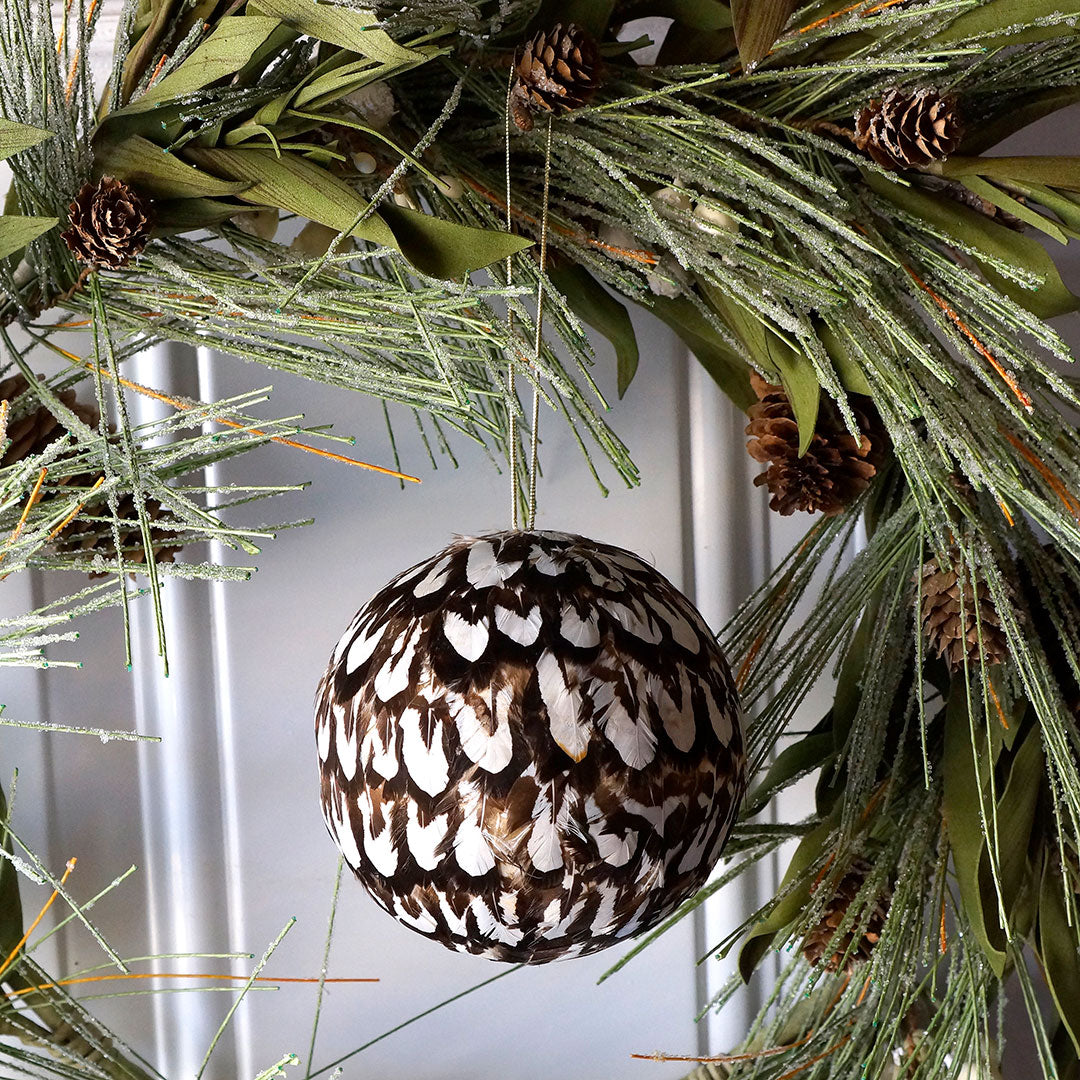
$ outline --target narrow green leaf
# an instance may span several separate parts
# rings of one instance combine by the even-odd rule
[[[1008,157],[966,157],[954,156],[939,164],[934,171],[948,177],[980,176],[1005,182],[1014,181],[1039,184],[1054,188],[1080,192],[1080,156],[1041,156],[1033,155]]]
[[[218,224],[231,218],[244,209],[231,202],[207,198],[191,198],[187,199],[159,200],[155,206],[156,223],[155,234],[172,234],[190,231]]]
[[[862,176],[870,188],[908,213],[923,220],[931,231],[944,236],[973,253],[987,279],[1004,294],[1041,318],[1049,318],[1075,310],[1080,302],[1065,286],[1053,261],[1039,242],[1031,237],[1023,235],[952,199],[939,197],[900,184],[879,174],[866,171]],[[988,264],[990,259],[1013,266],[1041,280],[1043,284],[1032,291],[1005,277]]]
[[[779,933],[798,917],[810,900],[812,882],[807,871],[825,855],[825,845],[836,826],[831,817],[803,837],[793,855],[778,891],[782,893],[790,886],[791,890],[773,909],[770,914],[749,933],[739,955],[738,966],[743,981],[747,982]]]
[[[799,431],[799,456],[805,454],[814,435],[821,398],[821,389],[816,372],[807,358],[795,352],[773,333],[765,330],[765,340],[769,353],[780,372],[781,380],[792,407]]]
[[[297,90],[290,104],[292,108],[313,110],[322,109],[345,96],[373,82],[385,80],[392,75],[399,75],[437,57],[448,53],[449,49],[426,45],[411,50],[415,58],[407,62],[373,64],[371,60],[365,59],[339,66],[311,80]]]
[[[584,29],[599,41],[604,35],[610,21],[615,5],[614,0],[545,0],[531,24],[538,29],[546,29],[556,22],[573,23]]]
[[[982,806],[987,797],[986,785],[990,764],[984,737],[973,752],[966,690],[962,680],[956,680],[946,709],[943,769],[943,810],[964,912],[979,944],[996,975],[1002,977],[1007,959],[1006,943],[997,918],[997,900],[991,880],[988,896],[986,875],[979,873],[986,846],[982,823]],[[978,775],[974,763],[976,754],[979,762]]]
[[[1006,783],[998,802],[997,819],[1002,897],[1006,912],[1012,920],[1015,907],[1029,869],[1029,851],[1037,804],[1045,772],[1045,757],[1037,724],[1033,723],[1012,758]],[[1013,936],[1026,934],[1028,927],[1010,926]]]
[[[652,6],[650,13],[671,18],[693,29],[709,31],[731,28],[733,24],[731,9],[728,5],[717,0],[660,0]]]
[[[212,34],[174,71],[152,86],[145,94],[111,116],[116,116],[145,111],[165,101],[189,94],[237,73],[280,24],[278,18],[246,15],[223,17]]]
[[[0,161],[8,158],[53,136],[53,132],[0,118]]]
[[[823,766],[836,752],[833,732],[830,727],[825,730],[813,732],[784,749],[774,760],[764,778],[747,798],[744,813],[751,817],[765,807],[775,794],[800,777]]]
[[[584,321],[604,336],[614,346],[617,362],[618,396],[623,397],[637,370],[639,359],[639,350],[631,318],[625,306],[605,289],[584,267],[567,262],[548,270],[549,277],[566,299],[572,310]]]
[[[743,71],[750,71],[769,53],[786,24],[796,6],[795,0],[731,0],[732,19]]]
[[[425,57],[413,50],[398,44],[383,30],[377,27],[378,18],[373,11],[317,2],[313,0],[249,0],[248,11],[256,10],[279,19],[299,32],[387,64],[406,64],[420,61]]]
[[[337,177],[297,154],[285,153],[278,157],[272,151],[256,149],[192,149],[187,152],[195,161],[219,174],[248,183],[237,195],[246,202],[288,210],[342,232],[350,228],[369,203]],[[434,277],[453,280],[532,245],[530,240],[500,231],[469,227],[389,204],[368,215],[354,230],[352,234],[381,246],[397,249],[422,272]]]
[[[12,862],[8,859],[2,859],[0,863],[0,950],[6,958],[22,938],[23,928],[23,916],[19,891],[18,874]],[[4,792],[0,788],[0,821],[5,823],[2,846],[10,854],[14,851],[10,834],[5,830],[8,817],[8,806]]]
[[[962,182],[966,188],[993,205],[1034,227],[1064,245],[1068,243],[1068,237],[1059,225],[980,177],[974,175],[963,177]]]
[[[238,196],[248,203],[277,207],[341,231],[348,229],[368,203],[345,183],[300,155],[283,153],[280,158],[271,151],[256,149],[215,149],[188,149],[187,156],[216,173],[245,183]],[[395,237],[380,213],[373,213],[352,231],[354,235],[384,247],[397,247]]]
[[[1077,927],[1069,925],[1063,893],[1065,886],[1059,874],[1052,872],[1047,859],[1040,891],[1037,938],[1036,942],[1046,979],[1059,1016],[1068,1033],[1077,1054],[1080,1054],[1080,955],[1077,942]]]
[[[1039,41],[1057,37],[1074,35],[1077,30],[1064,19],[1080,14],[1080,4],[1075,0],[988,0],[978,6],[962,13],[947,27],[931,39],[934,45],[950,44],[965,40],[973,39],[985,47]]]
[[[806,357],[796,352],[743,306],[717,288],[704,283],[704,288],[714,308],[728,326],[745,345],[756,364],[765,371],[776,373],[782,383],[790,401],[798,427],[800,440],[799,451],[800,456],[805,453],[814,434],[820,403],[820,385],[812,365]]]
[[[0,216],[0,258],[4,258],[23,248],[33,240],[56,226],[59,218],[30,217],[11,215]]]
[[[861,364],[846,349],[842,340],[830,327],[823,324],[816,327],[818,336],[830,359],[842,386],[847,392],[868,396],[872,396],[872,390]]]
[[[163,199],[217,197],[240,194],[248,185],[245,181],[223,180],[186,163],[149,140],[139,136],[131,136],[118,143],[106,143],[96,151],[97,163],[102,172],[126,181],[141,191]]]
[[[1017,132],[1045,116],[1080,101],[1080,85],[1074,86],[1055,87],[1034,92],[1011,104],[1008,110],[978,125],[964,136],[959,148],[960,154],[969,156],[980,154]]]
[[[397,247],[412,264],[427,275],[448,280],[459,280],[466,274],[497,262],[532,246],[531,240],[499,230],[490,230],[468,226],[391,204],[382,207],[381,212],[393,233]]]
[[[675,332],[725,394],[744,412],[758,399],[750,384],[750,368],[745,359],[720,337],[698,308],[686,297],[671,298],[658,296],[651,300],[648,308]]]

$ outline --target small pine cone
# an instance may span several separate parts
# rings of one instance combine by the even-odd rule
[[[945,158],[955,151],[962,136],[955,97],[926,88],[912,92],[893,89],[861,110],[856,117],[856,144],[867,152],[878,165],[890,170],[920,167]]]
[[[830,972],[838,972],[841,968],[849,975],[856,965],[868,961],[880,937],[889,909],[891,894],[887,889],[877,896],[871,910],[850,911],[874,866],[865,859],[857,858],[837,886],[834,894],[827,904],[819,921],[807,934],[802,946],[803,955],[811,965],[818,966],[825,958],[824,967]],[[848,928],[838,934],[839,927],[846,923]]]
[[[976,574],[973,579],[972,569],[962,563],[959,551],[954,550],[950,555],[951,567],[942,568],[936,556],[925,562],[921,572],[921,603],[923,632],[928,643],[954,672],[961,670],[966,656],[969,665],[976,666],[981,660],[990,666],[1003,662],[1008,655],[1007,640],[998,615],[990,598],[988,585]],[[963,605],[963,625],[960,619]],[[982,639],[980,652],[980,630]]]
[[[586,32],[572,23],[565,28],[557,24],[549,31],[540,31],[518,51],[515,61],[516,76],[510,95],[511,114],[517,127],[526,132],[533,129],[533,113],[569,112],[584,105],[596,91],[599,68],[599,55],[595,42]]]
[[[767,470],[755,478],[755,486],[767,485],[771,495],[770,508],[786,516],[796,511],[821,512],[827,516],[837,515],[865,490],[884,462],[889,440],[871,398],[853,395],[850,402],[862,435],[858,442],[848,431],[834,403],[823,396],[815,433],[804,455],[800,457],[798,427],[787,395],[782,387],[770,384],[753,372],[750,379],[760,401],[750,408],[746,434],[752,437],[747,445],[748,452],[756,460],[769,466]]]
[[[0,467],[6,467],[26,458],[40,453],[51,443],[64,434],[65,430],[60,421],[45,407],[35,403],[29,412],[7,422],[6,436],[10,443],[0,458]],[[95,406],[82,404],[76,400],[76,392],[72,387],[57,394],[57,398],[89,426],[97,427],[99,412]],[[11,404],[30,387],[24,375],[18,374],[0,381],[0,400],[6,400]]]
[[[124,182],[111,177],[103,177],[97,184],[88,183],[83,186],[69,208],[69,229],[62,234],[62,239],[80,262],[92,267],[123,268],[141,253],[147,243],[153,223],[151,203]]]

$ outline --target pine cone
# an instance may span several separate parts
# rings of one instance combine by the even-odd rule
[[[123,267],[142,252],[148,240],[153,223],[150,203],[124,182],[111,177],[104,177],[96,184],[88,183],[83,186],[69,208],[69,229],[62,234],[62,238],[77,259],[88,266]]]
[[[947,157],[956,150],[962,135],[955,97],[926,88],[912,92],[893,89],[861,110],[856,117],[856,144],[867,152],[876,163],[889,170],[920,167]]]
[[[64,425],[47,409],[39,403],[35,403],[29,412],[14,419],[9,419],[6,432],[10,444],[0,457],[0,468],[9,466],[27,457],[39,454],[50,444],[65,433]],[[89,426],[97,427],[99,412],[95,406],[82,404],[76,400],[76,391],[72,388],[57,393],[57,398]],[[16,399],[29,388],[29,383],[21,373],[0,381],[0,400],[7,400],[13,407]]]
[[[516,78],[511,90],[510,103],[511,113],[517,127],[526,132],[533,129],[533,113],[568,112],[585,104],[596,90],[599,67],[599,54],[595,43],[586,32],[572,23],[565,28],[557,24],[549,31],[540,31],[520,49],[515,59]]]
[[[972,569],[962,563],[959,550],[950,552],[951,567],[942,568],[936,556],[927,561],[921,571],[921,599],[923,631],[929,645],[946,661],[954,673],[963,667],[966,655],[968,665],[980,664],[980,629],[982,638],[982,658],[988,666],[1000,663],[1008,656],[1007,640],[998,615],[991,601],[987,583],[976,573],[974,582]],[[963,603],[963,627],[961,623],[961,599]]]
[[[849,975],[856,964],[868,961],[880,937],[888,912],[891,896],[887,889],[877,897],[871,911],[867,902],[859,912],[853,913],[849,910],[873,869],[872,863],[859,857],[853,863],[838,885],[834,894],[826,905],[820,920],[807,934],[802,947],[803,955],[810,964],[816,966],[829,954],[824,966],[830,972],[836,972],[842,968]],[[838,935],[838,930],[845,922],[848,928]]]
[[[752,437],[746,448],[755,460],[770,465],[767,470],[755,478],[755,486],[767,485],[771,496],[770,507],[785,516],[798,511],[821,512],[827,516],[837,515],[865,490],[884,462],[889,440],[871,399],[853,394],[850,400],[862,437],[857,442],[847,430],[835,404],[823,394],[815,433],[804,455],[800,458],[798,427],[786,392],[752,372],[751,381],[760,401],[750,408],[746,434]]]

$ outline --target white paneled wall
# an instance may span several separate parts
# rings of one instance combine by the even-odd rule
[[[307,491],[256,510],[274,520],[315,516],[314,526],[283,532],[262,554],[254,580],[239,585],[169,580],[165,589],[170,675],[162,677],[148,604],[136,605],[135,672],[124,670],[118,612],[96,616],[76,645],[60,647],[56,656],[86,659],[84,669],[17,673],[3,684],[9,716],[129,727],[161,737],[161,743],[106,744],[69,735],[4,734],[0,768],[21,767],[16,824],[56,868],[72,853],[81,859],[73,887],[81,898],[91,895],[133,862],[140,870],[94,911],[104,931],[120,954],[237,950],[259,954],[293,915],[297,919],[266,970],[281,975],[318,975],[337,857],[321,821],[311,715],[313,691],[334,643],[354,611],[393,574],[444,545],[452,535],[508,526],[509,486],[481,450],[459,440],[457,470],[444,457],[432,472],[409,414],[396,416],[404,467],[425,481],[402,491],[394,481],[272,444],[218,471],[213,482],[313,482]],[[600,494],[569,431],[554,416],[543,417],[539,526],[575,531],[637,550],[697,597],[710,623],[720,625],[770,559],[769,522],[743,446],[742,421],[664,328],[641,319],[642,371],[610,419],[628,439],[645,476],[641,489]],[[399,1073],[418,1078],[546,1078],[558,1072],[605,1080],[644,1066],[656,1077],[679,1076],[684,1067],[633,1064],[631,1052],[698,1052],[736,1040],[743,1020],[734,1010],[714,1029],[692,1022],[714,974],[693,964],[703,949],[746,913],[754,891],[732,891],[714,901],[706,919],[686,921],[602,987],[594,983],[620,952],[519,972],[379,1043],[346,1067],[346,1075]],[[380,984],[328,988],[314,1060],[325,1065],[416,1013],[502,970],[486,960],[451,953],[394,923],[349,879],[343,881],[330,976],[378,976]],[[100,1011],[171,1078],[193,1077],[231,995],[187,993],[100,1003]],[[315,996],[311,986],[250,995],[206,1076],[251,1076],[290,1050],[307,1057]],[[298,413],[356,435],[355,457],[385,463],[391,455],[378,402],[277,376],[267,416]],[[213,399],[269,379],[265,372],[215,354],[163,349],[139,361],[136,378],[160,388]],[[59,939],[48,963],[65,972],[102,962],[99,948],[83,930]],[[60,586],[21,581],[0,597],[6,611],[26,607],[26,589]],[[600,381],[613,398],[613,360],[602,351]],[[184,960],[161,962],[161,970],[185,971]]]

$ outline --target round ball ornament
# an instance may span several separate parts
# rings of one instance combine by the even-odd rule
[[[598,951],[655,926],[707,880],[733,823],[745,785],[745,760],[737,692],[721,649],[696,608],[655,569],[625,550],[559,532],[513,531],[457,540],[443,551],[397,576],[358,613],[336,647],[317,696],[316,729],[325,822],[351,868],[376,901],[403,924],[451,948],[505,961],[539,963]]]

